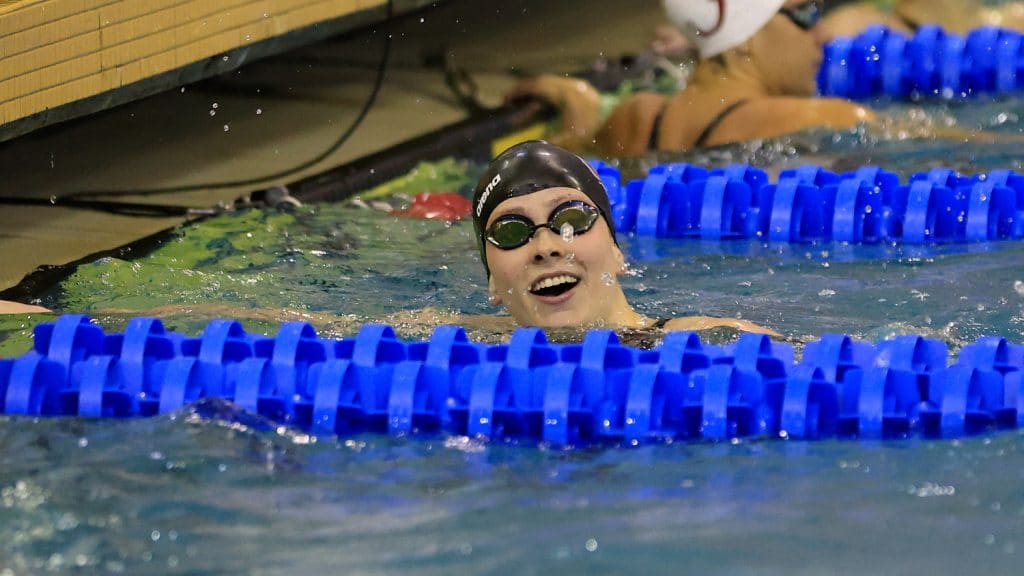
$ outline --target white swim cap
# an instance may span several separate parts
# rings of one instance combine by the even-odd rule
[[[759,30],[779,11],[786,0],[663,0],[666,11],[670,19],[690,40],[698,48],[701,58],[708,58],[729,50],[750,38]]]

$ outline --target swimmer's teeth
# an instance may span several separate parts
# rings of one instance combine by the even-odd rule
[[[570,276],[566,275],[562,275],[539,281],[530,287],[530,291],[534,292],[561,284],[566,283],[574,283],[578,280]]]

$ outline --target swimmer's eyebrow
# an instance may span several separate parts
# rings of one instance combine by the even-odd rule
[[[577,195],[570,192],[563,192],[538,205],[543,206],[546,211],[552,210],[562,204],[569,201],[576,200],[580,200],[592,205],[592,201],[583,194]],[[527,207],[524,205],[517,205],[509,207],[498,207],[492,214],[490,218],[491,219],[511,214],[530,217],[527,213]],[[545,212],[546,217],[550,212]]]
[[[521,206],[514,206],[512,207],[507,207],[495,209],[490,216],[490,221],[505,215],[511,215],[528,216],[525,212],[525,208]]]

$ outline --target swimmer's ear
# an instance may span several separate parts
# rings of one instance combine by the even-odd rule
[[[493,275],[489,275],[488,282],[488,287],[489,303],[494,306],[498,306],[502,304],[502,300],[498,294],[497,286],[496,288]]]
[[[628,268],[624,255],[620,248],[617,245],[613,247],[613,256],[617,264],[617,275],[625,274]]]

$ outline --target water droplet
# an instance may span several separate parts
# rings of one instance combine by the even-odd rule
[[[585,542],[585,547],[588,552],[595,552],[598,548],[598,543],[595,538],[590,538]]]
[[[223,127],[223,131],[226,132],[227,132],[230,130],[229,125],[225,124]]]
[[[217,109],[219,106],[220,105],[216,102],[215,102],[210,106],[214,109]]]
[[[216,111],[211,109],[209,112],[209,114],[211,117],[216,115]]]
[[[574,227],[568,222],[561,226],[560,231],[561,237],[565,242],[570,243],[574,241],[575,231]]]
[[[161,536],[159,530],[153,530],[150,536],[151,540],[155,542],[159,540]]]
[[[256,111],[256,115],[261,115],[263,110],[258,108]]]

